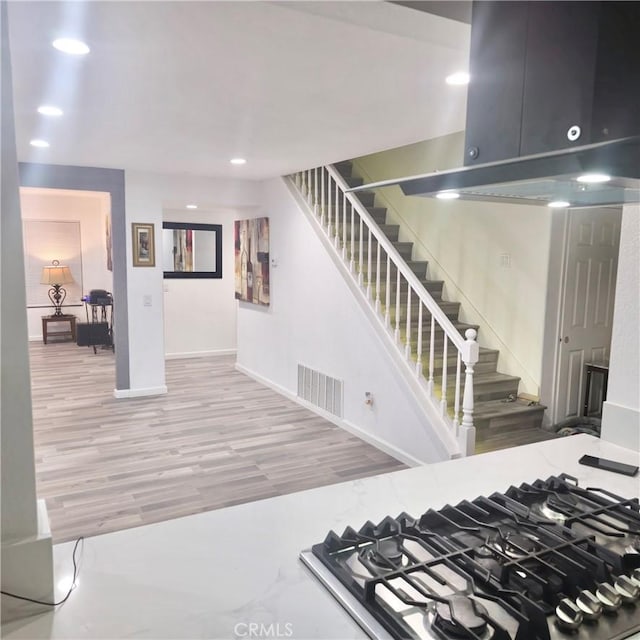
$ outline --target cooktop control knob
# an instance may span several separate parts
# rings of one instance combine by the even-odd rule
[[[583,620],[583,614],[576,604],[568,598],[563,598],[556,608],[556,623],[561,629],[573,631],[579,627]]]
[[[603,606],[596,596],[591,592],[587,590],[582,590],[576,599],[576,604],[582,613],[585,620],[593,621],[599,618],[603,611]]]
[[[635,602],[640,596],[640,585],[637,585],[632,579],[625,575],[620,575],[616,580],[614,584],[615,589],[620,595],[623,602],[627,604]]]
[[[602,583],[597,587],[596,596],[601,603],[605,612],[611,613],[617,611],[622,604],[622,596],[608,583]]]

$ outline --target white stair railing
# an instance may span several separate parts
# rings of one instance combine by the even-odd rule
[[[331,240],[337,255],[344,263],[387,330],[389,337],[394,340],[413,376],[419,381],[424,392],[441,417],[444,427],[452,431],[462,455],[473,455],[475,447],[473,376],[479,353],[475,329],[468,328],[463,337],[417,276],[409,267],[396,246],[388,238],[356,195],[349,192],[349,185],[335,168],[331,165],[294,173],[290,178],[306,201],[326,236]],[[425,359],[428,363],[428,372],[422,367]],[[450,369],[456,371],[453,376],[448,375]]]

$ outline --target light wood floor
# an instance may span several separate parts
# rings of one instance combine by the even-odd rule
[[[403,464],[234,369],[235,356],[219,356],[167,361],[166,374],[169,391],[167,396],[116,400],[114,396],[114,354],[109,350],[92,351],[69,342],[30,343],[37,486],[39,497],[46,500],[55,543],[174,518],[250,501],[401,469]]]

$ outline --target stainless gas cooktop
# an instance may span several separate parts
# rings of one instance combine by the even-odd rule
[[[404,513],[376,524],[369,522],[357,530],[349,527],[340,535],[331,531],[323,542],[302,553],[302,560],[371,637],[495,640],[618,639],[629,638],[640,629],[640,511],[638,498],[625,499],[598,488],[581,488],[573,478],[564,474],[472,500],[426,512],[417,519]]]

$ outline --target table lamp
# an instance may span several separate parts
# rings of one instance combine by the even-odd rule
[[[45,284],[50,286],[48,293],[49,298],[53,304],[55,309],[53,316],[63,316],[61,307],[66,297],[66,291],[62,285],[74,282],[74,280],[69,267],[60,265],[58,260],[52,260],[52,266],[44,266],[42,272],[41,284]]]

